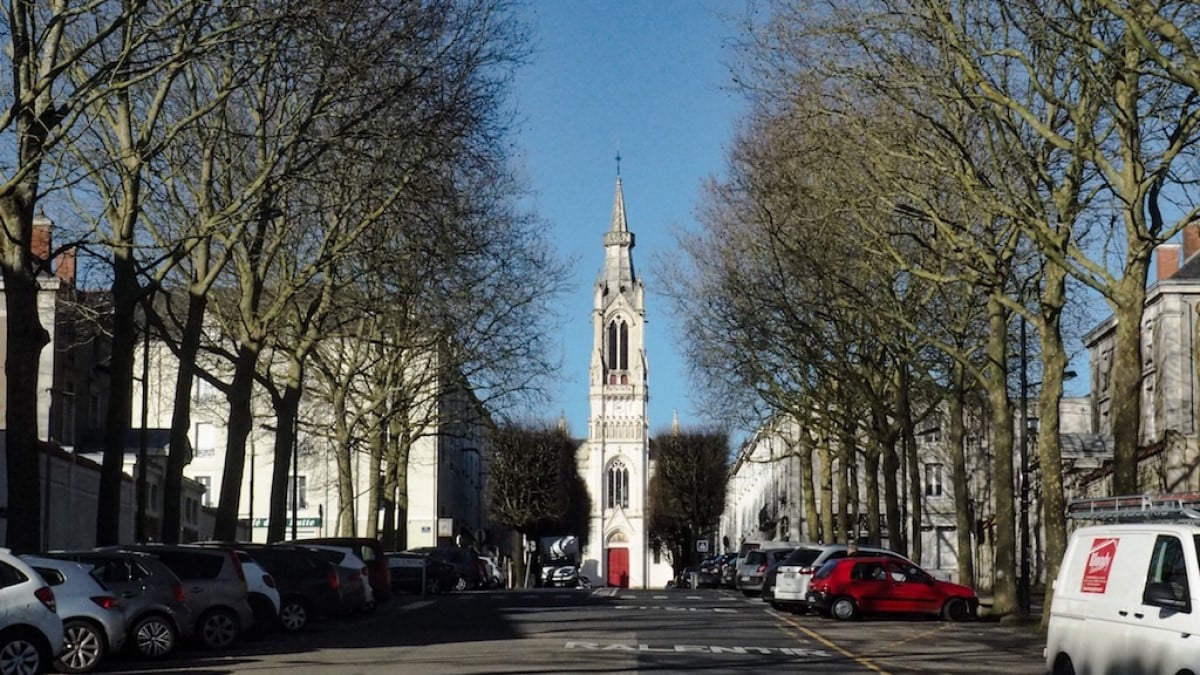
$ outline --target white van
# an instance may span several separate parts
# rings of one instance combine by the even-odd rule
[[[1057,675],[1104,673],[1171,675],[1196,672],[1200,657],[1200,520],[1186,520],[1200,517],[1200,513],[1181,502],[1148,497],[1123,497],[1092,501],[1114,506],[1080,516],[1081,501],[1071,503],[1071,516],[1142,521],[1085,526],[1073,531],[1053,588],[1045,654],[1047,672]]]

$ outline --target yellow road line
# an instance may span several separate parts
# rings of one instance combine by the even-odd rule
[[[876,665],[865,657],[856,654],[834,643],[812,630],[774,611],[768,610],[768,613],[777,619],[786,623],[823,645],[854,661],[864,667],[881,675],[890,675],[889,672]]]

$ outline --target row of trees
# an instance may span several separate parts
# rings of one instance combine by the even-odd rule
[[[214,537],[234,538],[255,392],[266,392],[276,417],[269,539],[283,539],[288,476],[302,399],[320,396],[337,424],[324,424],[338,463],[342,531],[353,529],[350,453],[370,452],[373,507],[395,505],[387,529],[404,522],[406,453],[415,439],[444,423],[443,392],[474,390],[477,404],[497,410],[529,400],[552,367],[546,340],[554,315],[551,301],[567,280],[567,268],[547,247],[534,216],[517,207],[524,188],[509,168],[510,86],[513,70],[528,53],[526,30],[507,0],[348,0],[302,5],[285,0],[210,3],[193,0],[95,0],[85,4],[12,2],[5,6],[3,65],[15,87],[5,92],[0,131],[10,161],[0,163],[0,259],[7,309],[7,469],[9,518],[8,545],[19,550],[39,549],[36,416],[38,356],[48,337],[37,314],[38,266],[31,257],[32,219],[38,209],[68,214],[58,220],[79,225],[66,245],[83,247],[81,266],[92,284],[109,289],[100,316],[112,344],[96,539],[101,544],[117,543],[122,461],[130,424],[135,345],[146,325],[173,351],[178,367],[161,533],[145,533],[169,542],[180,537],[180,497],[194,384],[199,377],[219,389],[227,404],[228,442]]]
[[[752,106],[729,152],[728,176],[710,182],[702,210],[703,234],[679,240],[689,259],[671,275],[673,296],[711,402],[732,417],[784,415],[803,425],[800,445],[827,445],[844,473],[861,466],[871,540],[877,541],[886,522],[893,546],[920,556],[920,540],[904,541],[897,476],[904,457],[908,476],[919,476],[913,434],[937,410],[945,411],[958,518],[960,578],[975,583],[970,555],[965,411],[979,393],[989,414],[991,507],[995,515],[995,611],[1017,612],[1014,566],[1014,402],[1030,394],[1013,385],[1014,316],[1037,332],[1038,447],[1048,579],[1055,576],[1066,540],[1058,413],[1069,355],[1066,342],[1086,319],[1078,297],[1102,297],[1116,321],[1108,430],[1114,439],[1114,491],[1137,493],[1136,464],[1141,425],[1141,322],[1152,250],[1193,221],[1200,95],[1200,7],[1186,2],[927,0],[813,3],[800,0],[776,7],[768,19],[750,22],[735,81]],[[911,480],[911,532],[920,532],[920,481]]]

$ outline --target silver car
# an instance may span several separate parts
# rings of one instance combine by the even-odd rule
[[[111,653],[119,651],[124,645],[126,637],[126,620],[117,596],[91,575],[92,566],[70,561],[32,556],[22,556],[23,560],[41,576],[54,592],[58,613],[63,621],[64,649],[55,665],[61,672],[84,673],[92,671]]]
[[[52,660],[59,656],[63,649],[63,623],[56,611],[56,599],[54,593],[36,571],[6,548],[0,548],[0,616],[0,673],[37,673],[45,671]]]
[[[253,613],[249,603],[245,574],[235,551],[226,548],[160,544],[142,544],[118,547],[123,550],[147,553],[159,559],[176,574],[184,584],[187,604],[195,620],[195,638],[205,647],[211,649],[224,649],[252,628],[254,623]]]

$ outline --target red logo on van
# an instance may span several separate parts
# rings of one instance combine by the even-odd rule
[[[1098,538],[1093,540],[1086,564],[1082,580],[1081,591],[1087,593],[1104,593],[1115,556],[1115,553],[1119,539],[1115,538]]]

